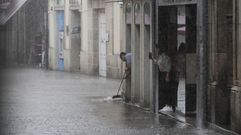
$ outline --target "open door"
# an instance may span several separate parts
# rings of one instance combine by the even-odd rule
[[[190,114],[195,114],[196,112],[196,91],[197,83],[196,85],[197,75],[197,56],[196,49],[197,27],[197,19],[196,21],[197,15],[197,10],[196,5],[187,5],[185,6],[186,20],[186,110],[185,114],[189,115]]]
[[[181,64],[177,64],[176,68],[179,74],[178,75],[177,101],[177,109],[181,112],[186,115],[189,114],[195,114],[196,108],[196,87],[197,87],[196,83],[197,77],[196,79],[197,73],[196,75],[197,69],[197,65],[196,44],[196,22],[197,24],[196,17],[197,12],[196,9],[196,5],[184,5],[180,6],[177,6],[178,10],[177,9],[178,15],[177,21],[178,23],[177,38],[178,42],[177,47],[177,60],[176,58],[177,63],[183,63]],[[183,46],[180,45],[183,43]],[[182,71],[181,75],[180,71]],[[184,51],[181,50],[183,49]]]
[[[196,17],[197,13],[195,4],[191,4],[187,5],[162,6],[158,7],[158,42],[157,49],[163,47],[167,48],[166,52],[171,59],[172,65],[173,78],[170,80],[174,82],[173,84],[172,82],[169,89],[173,92],[166,93],[164,91],[161,85],[159,78],[159,109],[163,108],[166,104],[173,105],[177,106],[177,110],[185,114],[195,114],[196,108],[196,72],[197,66],[196,68],[197,63],[196,48],[196,22],[197,24]],[[180,52],[180,44],[184,43],[184,53],[182,59],[178,56]],[[181,64],[183,68],[183,75],[181,78],[179,75],[180,65],[180,61],[185,61]],[[170,101],[170,95],[172,99]]]
[[[57,11],[57,46],[56,44],[57,48],[57,57],[58,61],[57,59],[58,70],[63,71],[64,69],[64,52],[63,54],[64,46],[64,11]]]
[[[158,49],[162,47],[165,47],[167,50],[166,54],[170,56],[171,60],[172,61],[176,60],[175,59],[177,44],[177,10],[176,6],[160,6],[158,9],[158,45],[155,47]],[[160,83],[160,77],[159,78],[159,102],[159,109],[163,108],[166,104],[176,104],[176,91],[175,93],[171,92],[166,92],[165,87],[163,90],[163,86]],[[159,77],[160,75],[160,73],[159,72]],[[169,98],[172,97],[172,99]]]

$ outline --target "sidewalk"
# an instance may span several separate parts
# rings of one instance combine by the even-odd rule
[[[175,119],[177,121],[184,123],[188,125],[191,125],[197,127],[196,122],[197,124],[196,119],[196,117],[194,116],[185,116],[179,112],[177,111],[176,113],[170,112],[158,112],[162,115]],[[222,133],[226,135],[238,135],[238,134],[234,132],[223,128],[211,123],[207,123],[207,129],[211,129],[214,130],[219,133]]]

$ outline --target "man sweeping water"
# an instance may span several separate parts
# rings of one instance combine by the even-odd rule
[[[130,78],[131,72],[131,53],[129,53],[121,52],[120,55],[120,59],[126,63],[126,67],[125,72],[123,76],[116,96],[115,94],[112,98],[118,98],[120,97],[119,92],[120,89],[124,79],[126,79],[126,84],[127,88],[126,86],[127,91],[126,89],[127,92],[130,91],[131,83],[130,85],[131,80],[130,82],[131,76]],[[125,99],[127,102],[131,99],[128,97],[131,95],[127,93],[126,93]]]
[[[125,62],[126,62],[126,67],[125,71],[126,75],[125,78],[129,77],[127,76],[130,75],[131,71],[131,53],[129,53],[121,52],[120,55],[120,59]]]

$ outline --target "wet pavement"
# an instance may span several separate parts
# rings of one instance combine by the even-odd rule
[[[219,135],[221,132],[205,129],[200,130],[192,126],[163,115],[157,115],[136,107],[122,103],[121,101],[105,101],[104,98],[115,95],[120,80],[111,80],[98,77],[82,75],[78,73],[69,73],[54,71],[39,70],[39,69],[24,68],[18,69],[13,68],[2,70],[0,77],[2,79],[0,105],[1,109],[0,122],[0,135]]]

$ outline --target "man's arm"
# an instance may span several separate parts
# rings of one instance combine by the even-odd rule
[[[149,59],[153,60],[154,64],[157,64],[157,60],[155,58],[154,59],[152,54],[153,53],[149,52]]]

